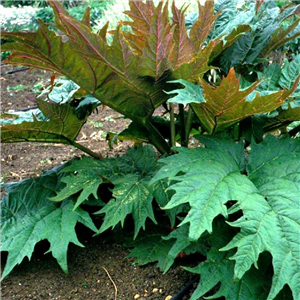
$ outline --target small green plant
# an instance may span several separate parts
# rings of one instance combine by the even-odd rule
[[[15,86],[7,86],[7,91],[20,91],[24,90],[28,88],[28,86],[24,86],[21,84],[19,84]]]
[[[5,172],[2,174],[1,175],[0,183],[3,184],[5,183],[7,177],[7,173]]]
[[[232,1],[208,2],[198,5],[198,13],[185,19],[187,5],[179,8],[173,2],[171,9],[161,1],[156,5],[151,1],[130,1],[126,15],[131,19],[121,22],[114,32],[112,42],[107,41],[107,24],[95,34],[90,26],[88,9],[80,22],[72,18],[59,2],[49,1],[55,15],[55,27],[62,33],[58,35],[41,22],[37,33],[3,32],[3,37],[15,42],[3,44],[2,51],[14,51],[6,62],[48,70],[68,77],[73,81],[56,81],[38,100],[39,108],[45,118],[4,125],[1,132],[2,142],[40,141],[62,143],[76,147],[91,155],[74,159],[59,167],[44,172],[40,177],[3,185],[7,194],[1,201],[2,250],[9,253],[2,277],[6,277],[25,257],[31,257],[35,244],[44,239],[49,239],[51,252],[63,270],[67,272],[67,249],[70,242],[80,246],[75,229],[76,223],[80,222],[98,234],[128,222],[128,216],[133,222],[132,234],[125,244],[132,249],[130,254],[140,265],[156,261],[162,271],[167,272],[180,253],[191,254],[200,253],[203,258],[195,268],[184,268],[189,272],[200,274],[200,282],[190,299],[195,300],[207,295],[213,298],[262,300],[285,299],[300,299],[298,284],[300,280],[299,246],[300,156],[299,124],[300,118],[300,55],[295,55],[274,61],[274,53],[291,41],[299,39],[300,31],[295,31],[300,19],[294,18],[298,6],[288,6],[281,10],[268,1],[248,2],[239,9]],[[137,145],[121,157],[105,158],[75,142],[80,130],[94,109],[100,105],[106,105],[132,121],[117,137],[131,140]],[[96,228],[89,213],[84,210],[84,203],[98,207],[97,215],[103,219],[100,228]],[[154,113],[158,107],[165,112],[159,116]],[[131,30],[123,30],[123,25],[129,26]],[[157,151],[164,155],[158,160]],[[100,197],[109,193],[109,199]]]
[[[40,164],[42,164],[51,163],[51,159],[50,158],[46,158],[42,160],[41,159]]]
[[[91,121],[88,122],[94,127],[97,128],[102,128],[103,127],[103,123],[102,122],[94,121],[91,120]]]

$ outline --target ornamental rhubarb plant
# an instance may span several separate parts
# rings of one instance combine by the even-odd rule
[[[300,266],[299,238],[300,226],[300,130],[299,55],[287,51],[284,57],[276,60],[282,46],[300,38],[299,19],[296,14],[299,7],[293,4],[280,10],[272,1],[246,2],[240,9],[231,1],[206,1],[204,5],[197,3],[197,11],[186,18],[187,4],[179,8],[175,2],[129,1],[130,10],[124,12],[132,21],[121,21],[115,30],[108,32],[108,23],[97,32],[93,32],[90,22],[89,7],[81,21],[72,18],[58,1],[48,1],[55,15],[55,23],[50,28],[40,20],[37,32],[2,32],[2,38],[9,40],[2,47],[2,51],[13,51],[5,62],[53,72],[51,87],[40,98],[37,103],[43,119],[33,115],[32,119],[4,124],[1,129],[1,141],[8,143],[30,141],[56,142],[77,147],[89,155],[74,159],[62,166],[45,172],[40,177],[3,185],[6,193],[1,202],[2,250],[9,252],[3,274],[5,278],[26,256],[30,258],[36,243],[43,239],[49,239],[51,252],[66,273],[67,269],[66,253],[70,242],[81,245],[76,236],[75,225],[80,222],[98,234],[130,224],[128,217],[132,220],[132,230],[124,243],[140,265],[156,261],[162,271],[167,272],[182,255],[199,254],[201,258],[195,267],[184,267],[187,271],[200,275],[200,282],[190,299],[196,300],[204,296],[209,299],[293,299],[300,300],[299,282]],[[93,110],[100,105],[108,106],[131,120],[131,124],[111,139],[132,139],[137,145],[121,157],[107,158],[91,151],[76,141],[81,128]],[[60,74],[71,80],[70,89],[63,95],[57,88]],[[93,222],[93,216],[85,210],[86,204],[96,207],[96,215],[102,220],[98,229]],[[159,117],[155,112],[157,107],[166,112]],[[112,42],[108,42],[108,34],[113,35]],[[59,237],[53,234],[53,230],[60,232]]]

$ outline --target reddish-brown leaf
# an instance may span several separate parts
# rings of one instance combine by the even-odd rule
[[[170,55],[170,59],[172,64],[172,68],[176,70],[181,64],[191,61],[194,53],[193,42],[188,37],[186,28],[185,23],[185,17],[184,15],[188,7],[183,6],[180,10],[175,6],[175,2],[173,2],[172,9],[172,13],[173,15],[172,20],[175,25],[174,35],[173,40],[174,38],[174,47],[172,52]]]
[[[163,1],[158,3],[157,8],[152,1],[147,1],[144,3],[141,1],[130,1],[130,11],[124,12],[133,19],[133,22],[123,22],[131,26],[137,38],[134,39],[134,43],[131,44],[138,51],[142,53],[139,64],[139,73],[143,76],[151,76],[158,80],[170,67],[169,56],[174,46],[173,35],[173,26],[169,23],[168,6],[167,2],[163,7]]]
[[[240,90],[240,78],[236,78],[236,74],[233,67],[229,72],[227,77],[222,79],[220,86],[214,87],[200,79],[203,90],[204,97],[207,102],[199,104],[192,103],[193,108],[204,127],[210,134],[223,129],[249,116],[262,113],[269,112],[281,106],[284,102],[292,93],[296,88],[299,82],[300,75],[291,89],[287,91],[283,90],[272,94],[262,96],[257,93],[255,97],[252,101],[249,101],[245,98],[258,87],[259,82],[257,82],[245,90]]]
[[[194,53],[197,53],[201,51],[204,44],[219,14],[214,15],[214,1],[206,1],[204,6],[202,6],[198,1],[198,11],[199,15],[198,19],[193,25],[190,31],[190,37],[193,43],[194,49]]]

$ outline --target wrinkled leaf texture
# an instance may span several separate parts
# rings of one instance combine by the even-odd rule
[[[97,199],[97,192],[99,187],[104,182],[113,184],[112,193],[112,198],[97,214],[105,214],[104,220],[100,229],[100,233],[111,227],[114,228],[120,221],[122,226],[127,215],[132,214],[135,226],[135,231],[134,235],[136,236],[141,228],[145,228],[145,222],[148,217],[156,223],[152,207],[153,195],[152,187],[151,189],[148,184],[153,174],[157,171],[158,167],[155,151],[149,146],[141,147],[137,149],[131,149],[122,157],[97,160],[88,157],[84,157],[80,160],[75,160],[68,166],[61,171],[65,176],[60,180],[66,184],[55,196],[49,199],[53,201],[62,201],[68,197],[77,193],[80,193],[75,205],[75,208],[88,199],[89,195],[94,195]]]
[[[55,27],[61,31],[60,36],[49,30],[42,21],[37,32],[2,32],[2,38],[13,39],[14,43],[7,43],[2,46],[3,51],[14,51],[6,62],[48,70],[67,76],[104,104],[132,119],[143,123],[168,97],[163,91],[167,78],[196,79],[212,67],[207,66],[212,56],[216,56],[248,30],[247,26],[235,28],[226,42],[219,40],[211,41],[207,46],[203,47],[216,18],[213,1],[207,1],[204,6],[198,5],[199,17],[190,30],[189,37],[185,25],[184,8],[178,9],[174,3],[172,7],[173,17],[170,23],[167,4],[159,3],[157,7],[150,1],[130,1],[130,10],[125,13],[133,19],[128,23],[132,28],[134,33],[123,33],[120,26],[115,31],[112,44],[106,42],[107,26],[103,27],[98,33],[93,33],[87,21],[88,10],[82,21],[78,21],[71,17],[58,1],[48,1],[55,13]]]
[[[45,142],[58,143],[71,144],[76,138],[87,118],[78,119],[75,109],[68,104],[60,104],[52,102],[48,102],[41,100],[37,100],[38,106],[42,113],[48,120],[40,121],[33,115],[33,122],[29,122],[25,121],[19,124],[10,124],[2,126],[1,131],[1,142]]]
[[[206,230],[210,234],[213,230],[213,221],[219,214],[227,218],[241,209],[243,216],[232,222],[227,222],[230,226],[242,229],[221,251],[236,249],[235,253],[230,259],[235,260],[234,275],[235,280],[240,280],[250,269],[253,264],[257,268],[257,262],[260,254],[266,251],[272,255],[272,262],[274,273],[270,290],[267,299],[273,300],[286,284],[292,289],[294,299],[300,299],[299,283],[300,277],[299,243],[300,219],[300,141],[291,139],[277,139],[270,135],[260,144],[253,144],[249,156],[246,162],[242,143],[237,144],[224,139],[201,136],[197,138],[207,147],[194,149],[176,148],[178,154],[161,160],[165,165],[161,168],[152,181],[164,179],[178,182],[168,187],[176,192],[164,209],[170,209],[188,202],[191,208],[181,224],[189,224],[189,238],[193,241],[198,240]],[[237,202],[228,209],[226,203],[232,200]]]
[[[282,24],[284,20],[295,15],[297,10],[298,5],[288,6],[281,10],[277,7],[272,7],[269,1],[265,1],[259,8],[257,13],[255,3],[250,2],[247,6],[245,10],[237,10],[231,13],[234,15],[228,14],[227,21],[230,20],[226,26],[227,27],[235,26],[236,22],[243,20],[243,24],[246,24],[251,27],[251,32],[249,32],[244,35],[224,51],[221,54],[218,58],[218,65],[227,73],[229,69],[238,65],[250,64],[254,64],[258,63],[260,59],[265,57],[275,50],[279,48],[289,41],[297,38],[300,34],[300,32],[290,34],[299,22],[299,20],[291,21],[291,25],[284,29]],[[224,13],[226,20],[226,9]]]
[[[261,95],[257,92],[253,99],[250,102],[247,97],[253,93],[259,85],[259,81],[247,88],[242,90],[240,88],[240,78],[237,78],[234,68],[231,68],[226,78],[225,76],[218,87],[214,87],[200,79],[200,86],[195,84],[178,80],[176,82],[183,84],[186,88],[174,90],[167,93],[176,95],[168,101],[185,104],[190,103],[204,128],[210,134],[220,131],[247,117],[257,114],[267,113],[281,106],[291,95],[298,87],[300,76],[298,76],[288,90],[280,90],[270,94]]]

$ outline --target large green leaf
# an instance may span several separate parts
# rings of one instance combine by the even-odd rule
[[[224,297],[228,300],[266,300],[267,294],[265,284],[266,278],[264,273],[253,268],[240,280],[236,282],[233,281],[234,267],[234,263],[229,258],[230,254],[220,252],[218,249],[213,247],[209,252],[206,261],[193,268],[184,268],[189,271],[201,275],[200,282],[190,299],[192,300],[196,300],[214,288],[220,283],[219,289],[212,295],[204,299],[219,299],[220,297]]]
[[[140,178],[140,176],[132,174],[126,174],[113,181],[114,186],[113,193],[114,200],[112,199],[98,212],[99,214],[104,213],[106,214],[104,221],[100,229],[101,233],[110,227],[114,228],[120,221],[123,227],[124,223],[125,217],[132,213],[135,225],[135,231],[134,236],[136,237],[140,229],[141,228],[145,229],[145,222],[148,217],[154,222],[156,223],[153,211],[152,203],[153,197],[148,185],[149,181],[149,178]]]
[[[252,186],[241,173],[243,164],[242,158],[243,150],[243,145],[231,143],[228,147],[222,149],[222,142],[214,145],[214,152],[210,149],[197,148],[193,149],[177,148],[178,154],[161,160],[165,164],[154,177],[152,183],[163,178],[179,181],[169,187],[176,192],[164,209],[171,209],[184,203],[189,203],[191,207],[188,214],[184,219],[181,224],[190,223],[189,238],[196,241],[205,231],[212,232],[212,223],[215,217],[221,214],[227,217],[227,213],[226,202],[232,199],[231,195],[234,190],[239,190],[239,186],[244,183],[244,191],[251,190]],[[239,157],[237,161],[235,157]]]
[[[74,207],[75,209],[91,195],[94,195],[95,198],[99,198],[98,197],[97,193],[99,185],[105,180],[101,174],[106,172],[108,163],[107,161],[100,161],[84,157],[80,160],[76,160],[72,161],[71,165],[67,167],[62,170],[63,173],[67,173],[69,174],[61,179],[62,182],[66,183],[66,186],[58,192],[58,193],[55,197],[49,198],[52,201],[61,201],[76,193],[80,192]]]
[[[297,5],[287,7],[281,10],[267,1],[260,6],[258,12],[255,3],[249,1],[243,10],[237,10],[233,15],[227,14],[231,21],[228,21],[225,17],[224,28],[234,26],[241,23],[251,25],[252,31],[244,35],[228,48],[222,52],[219,58],[220,67],[226,72],[232,67],[244,64],[254,64],[258,62],[260,58],[279,48],[291,39],[295,39],[300,33],[297,33],[290,37],[288,32],[292,31],[299,21],[293,21],[287,29],[282,29],[284,20],[295,15],[297,9]]]
[[[50,243],[50,248],[49,250],[62,268],[64,272],[68,273],[67,262],[67,252],[69,243],[73,243],[79,246],[84,247],[77,238],[75,228],[78,221],[94,231],[98,231],[88,213],[79,208],[75,210],[73,201],[69,199],[59,204],[50,201],[47,199],[55,194],[54,189],[59,187],[59,178],[57,174],[60,168],[51,171],[45,172],[41,177],[22,181],[17,183],[6,184],[4,187],[7,194],[1,201],[1,249],[8,252],[8,258],[1,278],[6,277],[17,264],[20,264],[25,257],[31,258],[35,245],[40,241],[47,239]]]
[[[105,215],[104,220],[99,232],[102,232],[110,227],[114,227],[120,222],[123,227],[125,217],[132,213],[135,225],[135,237],[141,228],[145,226],[145,222],[148,217],[155,223],[152,205],[153,197],[153,193],[152,188],[148,184],[151,178],[158,168],[155,151],[150,146],[142,147],[141,146],[137,149],[130,149],[126,154],[121,157],[98,160],[86,157],[80,160],[73,160],[69,166],[62,170],[62,173],[66,173],[62,180],[66,185],[58,191],[55,197],[49,199],[53,201],[61,201],[74,194],[80,193],[76,203],[75,208],[88,198],[92,194],[97,198],[97,192],[102,188],[101,183],[105,182],[113,185],[112,192],[112,199],[97,213]]]
[[[265,251],[270,252],[273,258],[274,275],[272,287],[267,299],[273,299],[279,292],[285,284],[289,285],[293,293],[294,299],[300,299],[300,292],[298,286],[300,279],[300,243],[299,239],[300,221],[300,142],[292,139],[285,139],[277,140],[273,137],[269,136],[263,143],[252,146],[247,169],[249,178],[255,185],[261,196],[259,197],[251,195],[242,199],[238,199],[238,203],[232,210],[243,209],[243,217],[230,224],[236,227],[241,227],[241,232],[222,250],[228,250],[237,247],[237,252],[232,258],[236,261],[235,276],[240,279],[246,271],[250,268],[253,263],[256,266],[259,254]]]
[[[176,149],[179,154],[160,160],[165,164],[156,175],[152,182],[165,178],[176,183],[170,185],[169,189],[174,189],[175,193],[164,209],[171,209],[188,202],[191,208],[181,223],[181,225],[189,223],[189,239],[193,241],[199,239],[205,231],[212,232],[212,225],[214,220],[219,214],[227,218],[241,210],[244,215],[233,222],[229,222],[230,226],[241,228],[240,232],[231,240],[227,246],[222,248],[223,251],[237,247],[237,253],[231,258],[236,260],[234,271],[235,280],[241,280],[253,264],[256,268],[260,253],[267,251],[272,255],[274,272],[271,290],[268,296],[268,300],[274,299],[286,283],[290,286],[295,300],[300,298],[298,286],[300,270],[299,252],[300,210],[300,142],[292,139],[277,139],[270,135],[260,144],[253,144],[248,160],[246,170],[244,161],[246,156],[242,145],[226,140],[209,137],[201,136],[197,138],[207,147],[192,149]],[[227,210],[226,203],[232,206]],[[229,201],[236,201],[233,206]]]

